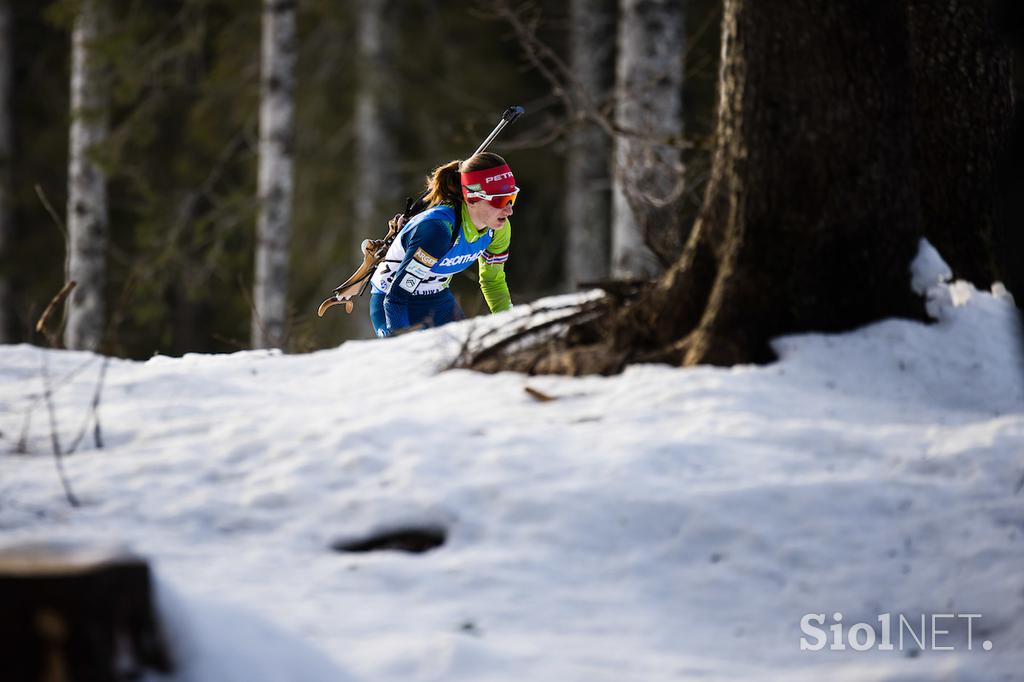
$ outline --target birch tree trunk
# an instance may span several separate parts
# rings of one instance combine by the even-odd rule
[[[107,77],[94,51],[95,46],[108,24],[108,10],[104,0],[82,0],[74,25],[72,37],[71,110],[67,217],[68,245],[67,279],[76,281],[77,285],[70,297],[64,341],[67,348],[97,350],[103,340],[106,317],[104,297],[108,224],[106,173],[93,156],[106,142],[108,130],[109,100]]]
[[[390,113],[384,105],[386,95],[394,96],[389,75],[395,61],[394,44],[389,31],[384,30],[384,14],[387,8],[387,0],[364,0],[358,6],[358,48],[359,82],[355,110],[356,152],[358,179],[356,183],[354,232],[351,236],[353,243],[359,243],[367,234],[379,231],[374,225],[383,226],[386,221],[385,203],[389,200],[394,205],[394,189],[397,183],[396,154],[388,124]]]
[[[13,197],[11,164],[12,122],[12,112],[11,85],[13,52],[12,48],[13,34],[11,5],[9,0],[0,0],[0,344],[13,343],[15,339],[14,331],[15,323],[13,307],[12,284],[8,275],[13,254],[11,250],[14,232],[12,202]]]
[[[254,310],[251,328],[252,345],[256,348],[282,347],[286,339],[287,298],[293,189],[294,95],[294,74],[297,51],[296,34],[296,0],[264,0],[262,36],[260,128],[258,175],[259,212],[258,216],[254,294]]]
[[[676,204],[681,198],[683,187],[683,169],[679,149],[663,143],[666,138],[678,138],[683,134],[682,93],[685,44],[683,3],[676,0],[620,0],[615,92],[616,96],[615,120],[626,132],[615,137],[615,169],[612,205],[612,275],[624,278],[652,278],[675,256],[671,242],[657,255],[651,245],[664,237],[654,232],[675,224]],[[682,236],[675,238],[675,248],[682,245]]]
[[[595,113],[610,96],[614,77],[614,45],[607,39],[613,29],[615,17],[613,0],[572,0],[570,6],[570,52],[571,68],[581,91],[578,126],[570,136],[567,158],[565,205],[565,221],[568,233],[564,267],[568,284],[571,288],[579,282],[591,282],[607,279],[610,268],[610,167],[612,148],[611,141],[596,124],[586,119],[587,114]]]

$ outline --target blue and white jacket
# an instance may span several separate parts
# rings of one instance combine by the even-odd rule
[[[479,262],[479,279],[482,292],[491,312],[499,312],[512,306],[503,268],[508,258],[511,230],[509,221],[500,229],[478,230],[472,222],[463,203],[461,209],[461,229],[453,243],[452,232],[456,223],[455,208],[445,205],[432,207],[411,218],[401,230],[371,278],[373,292],[384,295],[390,329],[408,325],[402,318],[401,311],[411,298],[437,295],[447,289],[453,275],[471,266],[474,261]],[[393,312],[400,319],[391,319]]]

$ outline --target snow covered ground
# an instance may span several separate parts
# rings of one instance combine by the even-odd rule
[[[475,322],[293,357],[267,351],[109,362],[98,412],[105,448],[96,449],[88,419],[103,360],[89,353],[45,351],[25,345],[0,348],[0,543],[66,539],[125,542],[154,560],[169,637],[182,667],[175,680],[523,681],[802,680],[1021,680],[1024,675],[1024,379],[1014,307],[1004,298],[958,283],[930,287],[934,325],[891,320],[845,335],[802,335],[777,340],[781,361],[769,366],[679,369],[636,365],[618,377],[577,379],[443,371]],[[444,527],[448,541],[433,552],[341,554],[330,545],[406,524]],[[801,651],[800,642],[817,643],[800,625],[806,614],[822,614],[830,646],[837,611],[844,629],[866,622],[881,639],[880,614],[892,614],[892,649]],[[48,375],[61,447],[85,432],[65,470],[81,508],[69,507],[54,467],[43,375]],[[938,261],[928,256],[917,264],[919,287],[938,281]],[[922,614],[927,626],[924,651],[905,629],[902,652],[898,640],[901,614],[920,637]],[[526,385],[556,399],[541,403],[524,391]]]

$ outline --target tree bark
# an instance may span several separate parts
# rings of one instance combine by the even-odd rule
[[[610,269],[610,228],[611,188],[610,165],[612,149],[611,139],[586,115],[596,113],[610,97],[614,79],[614,45],[607,39],[615,24],[614,4],[609,0],[572,0],[570,4],[570,63],[581,97],[577,127],[569,136],[566,164],[565,220],[568,232],[564,268],[568,286],[573,287],[580,282],[593,282],[607,279]]]
[[[67,348],[97,350],[103,340],[106,321],[105,291],[108,218],[105,170],[94,158],[108,139],[109,91],[106,72],[95,53],[95,46],[109,24],[108,10],[104,0],[83,0],[74,24],[72,37],[71,114],[69,161],[69,183],[67,213],[68,247],[67,279],[76,281],[77,285],[69,300],[68,317],[64,340]]]
[[[5,606],[0,612],[0,652],[5,680],[49,682],[111,682],[136,678],[146,671],[170,673],[173,668],[159,627],[152,597],[150,570],[145,560],[121,552],[74,546],[48,545],[19,545],[0,550],[0,602]]]
[[[387,205],[394,205],[395,189],[398,184],[396,164],[396,153],[389,124],[393,117],[388,101],[394,102],[395,86],[391,76],[396,62],[394,31],[388,30],[385,18],[388,0],[367,0],[358,5],[358,49],[359,81],[355,111],[355,141],[358,172],[355,196],[355,220],[351,237],[353,244],[358,244],[369,234],[377,232],[377,226],[383,226],[388,216]]]
[[[664,302],[706,290],[704,304],[691,307],[698,315],[677,314],[669,305],[665,321],[646,313],[640,316],[648,327],[666,329],[655,338],[673,345],[673,356],[684,364],[762,362],[774,358],[768,342],[773,337],[794,331],[842,331],[889,316],[922,316],[921,305],[909,288],[909,267],[918,243],[917,195],[912,182],[910,83],[906,13],[900,3],[804,0],[770,8],[747,0],[726,0],[724,58],[716,156],[705,206],[687,254],[659,284],[657,294]]]
[[[294,112],[295,65],[297,54],[296,0],[264,0],[262,39],[260,126],[258,185],[259,206],[254,293],[254,312],[251,327],[252,346],[256,348],[281,347],[286,343],[287,306],[293,190]]]
[[[11,87],[13,51],[13,20],[10,0],[0,0],[0,344],[14,343],[15,338],[14,329],[15,325],[14,304],[10,277],[14,231],[13,219],[12,156],[12,110]]]
[[[994,241],[996,254],[996,274],[1014,295],[1019,308],[1024,308],[1024,234],[1021,228],[1024,223],[1024,105],[1024,5],[1017,0],[996,0],[996,22],[1001,40],[1010,47],[1014,64],[1014,113],[1008,142],[1001,156],[998,173],[1001,210]]]
[[[622,278],[649,278],[655,276],[676,257],[685,237],[678,233],[678,204],[682,197],[684,172],[679,149],[664,142],[669,139],[680,140],[683,131],[682,93],[685,44],[683,3],[670,0],[620,0],[615,95],[615,121],[623,131],[615,138],[615,169],[612,199],[612,275]]]
[[[619,310],[616,302],[598,320],[580,324],[538,354],[536,349],[482,364],[481,368],[570,373],[616,372],[631,361],[668,361],[676,364],[766,362],[774,357],[768,341],[785,333],[813,331],[838,332],[891,316],[924,317],[923,305],[909,287],[909,267],[919,240],[918,196],[913,181],[910,49],[905,5],[884,0],[801,0],[769,4],[743,0],[725,0],[716,152],[704,207],[680,259],[650,288]]]
[[[965,0],[957,2],[935,2],[931,0],[908,0],[912,40],[915,164],[919,179],[923,231],[953,270],[954,276],[971,281],[980,288],[987,288],[995,280],[1015,276],[1002,262],[1008,234],[1003,230],[999,190],[1000,157],[1007,148],[1013,111],[1012,58],[1010,48],[998,35],[990,0]]]

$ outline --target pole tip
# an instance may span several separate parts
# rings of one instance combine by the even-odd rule
[[[506,110],[502,117],[507,123],[511,123],[521,115],[525,113],[525,109],[521,106],[513,105]]]

